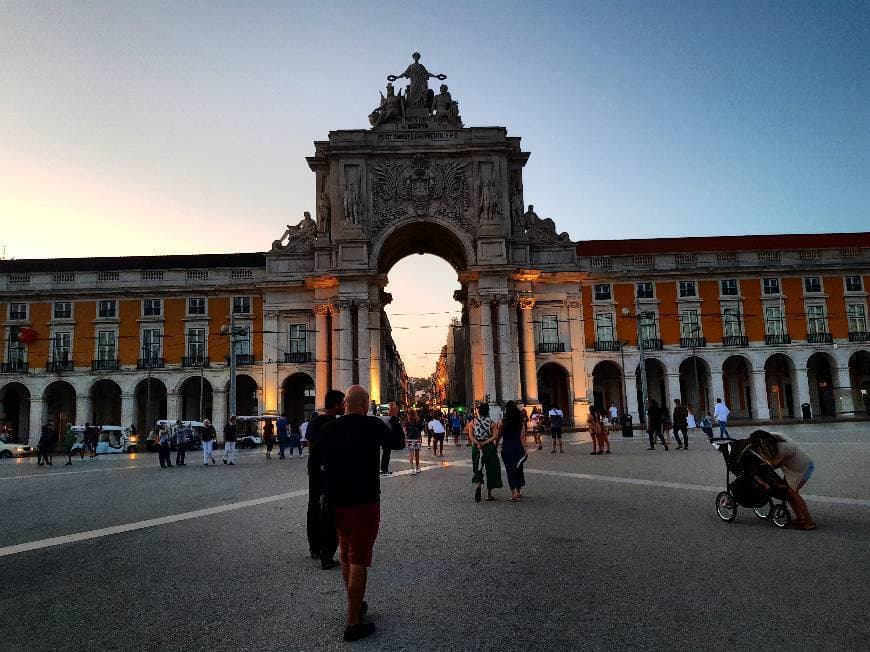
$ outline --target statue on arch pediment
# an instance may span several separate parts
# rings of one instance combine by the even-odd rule
[[[308,253],[313,251],[313,246],[317,233],[317,224],[311,217],[310,212],[305,211],[302,219],[297,225],[293,226],[288,224],[286,229],[280,238],[273,241],[272,245],[271,252],[276,253]]]
[[[523,217],[523,223],[525,230],[527,236],[532,243],[539,244],[555,244],[570,243],[571,241],[567,232],[557,233],[554,221],[548,218],[540,218],[534,211],[534,206],[530,204],[526,212]]]
[[[407,106],[411,108],[432,108],[433,100],[433,94],[428,85],[428,79],[435,78],[442,81],[447,79],[446,75],[440,74],[435,75],[430,73],[423,64],[419,63],[421,56],[417,51],[412,54],[413,61],[401,75],[387,75],[388,82],[394,82],[401,78],[409,79],[409,91],[406,97]]]
[[[404,116],[405,98],[400,90],[397,96],[392,83],[388,83],[386,87],[387,95],[385,96],[381,93],[380,105],[371,112],[369,116],[369,120],[372,127],[376,128],[384,124],[391,123],[398,123]]]

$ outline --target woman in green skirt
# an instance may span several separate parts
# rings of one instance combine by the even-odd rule
[[[467,435],[472,445],[472,453],[473,473],[472,484],[476,485],[474,497],[476,502],[480,502],[485,475],[488,495],[486,501],[496,500],[492,495],[493,489],[502,488],[501,472],[497,449],[497,445],[499,434],[498,424],[493,422],[489,415],[489,404],[483,403],[477,407],[477,418],[468,424]]]

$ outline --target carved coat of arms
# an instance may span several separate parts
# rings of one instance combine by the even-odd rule
[[[372,232],[378,232],[393,222],[409,217],[437,217],[451,221],[466,229],[471,230],[466,214],[469,207],[466,173],[468,162],[452,160],[430,162],[423,154],[417,154],[410,164],[406,161],[390,161],[371,164],[373,212]]]

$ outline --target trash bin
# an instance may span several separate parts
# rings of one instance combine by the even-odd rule
[[[811,405],[808,403],[801,403],[802,419],[812,419]]]
[[[631,414],[622,414],[621,421],[622,437],[633,437],[632,423],[633,419]]]

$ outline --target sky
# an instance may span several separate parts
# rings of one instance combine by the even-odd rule
[[[9,258],[263,250],[315,205],[314,178],[303,159],[331,129],[363,128],[389,73],[403,72],[416,49],[431,72],[444,73],[467,126],[505,125],[532,155],[524,173],[524,198],[575,240],[637,237],[868,230],[870,219],[870,2],[623,2],[411,2],[121,2],[0,0],[0,240]],[[458,306],[451,299],[457,276],[446,264],[428,255],[393,271],[391,313],[449,312]],[[437,350],[412,338],[400,348],[413,374],[430,373],[434,356],[415,370],[410,356]],[[417,315],[417,325],[431,325],[433,315]],[[415,281],[429,292],[406,290]]]

